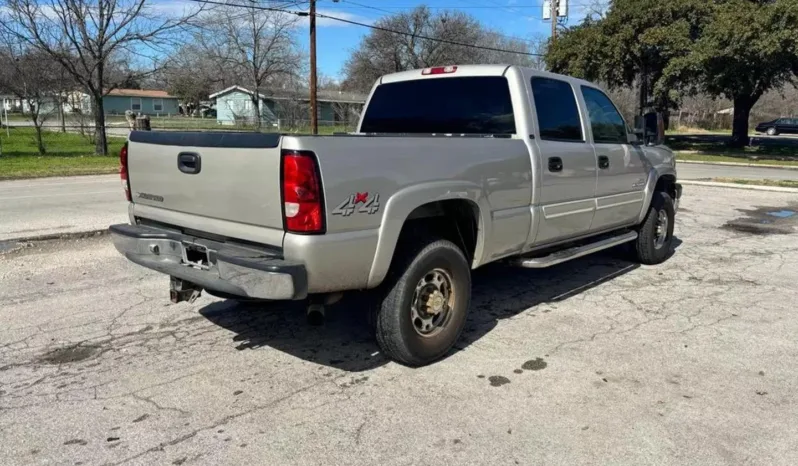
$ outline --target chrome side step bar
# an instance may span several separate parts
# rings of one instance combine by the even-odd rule
[[[515,265],[527,268],[546,268],[574,259],[616,246],[628,242],[636,240],[638,236],[638,232],[632,231],[624,234],[603,239],[597,242],[558,251],[546,256],[525,259],[521,257],[515,261]]]

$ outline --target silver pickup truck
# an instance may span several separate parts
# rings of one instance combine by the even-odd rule
[[[374,85],[355,134],[310,136],[231,132],[132,132],[121,154],[121,176],[128,199],[130,223],[110,227],[115,247],[133,262],[171,276],[171,297],[174,302],[195,299],[202,290],[220,297],[263,300],[309,300],[309,309],[318,311],[348,291],[366,291],[374,304],[371,314],[378,344],[390,358],[408,365],[425,365],[445,355],[459,338],[469,310],[471,270],[499,259],[520,267],[543,268],[628,242],[641,264],[658,264],[670,255],[676,207],[681,194],[672,152],[662,145],[664,132],[656,115],[646,115],[638,129],[630,129],[605,92],[589,82],[516,66],[476,65],[432,68],[386,75]]]

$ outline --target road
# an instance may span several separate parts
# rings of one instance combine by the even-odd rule
[[[130,131],[124,122],[118,123],[106,123],[106,135],[110,137],[116,137],[125,138],[129,135]],[[33,125],[30,121],[24,120],[10,120],[7,122],[9,127],[32,127]],[[51,119],[45,122],[43,126],[48,129],[56,131],[60,131],[60,121]],[[67,132],[79,132],[78,125],[79,127],[80,122],[76,120],[67,120],[66,125]],[[93,126],[93,121],[89,121],[83,125]]]
[[[798,170],[786,169],[720,165],[701,164],[691,163],[678,163],[677,169],[679,178],[687,180],[705,180],[713,178],[761,179],[776,180],[798,180]]]
[[[127,262],[114,251],[107,237],[42,243],[0,257],[0,464],[192,464],[366,465],[433,464],[720,464],[798,465],[798,339],[798,290],[798,219],[769,217],[764,211],[797,208],[798,195],[687,186],[676,226],[677,247],[672,258],[660,267],[639,267],[611,252],[540,271],[491,266],[475,273],[471,316],[458,350],[436,365],[414,370],[385,360],[369,336],[362,309],[348,300],[329,310],[327,326],[307,327],[301,306],[244,306],[203,296],[193,304],[169,305],[166,278]],[[751,226],[780,226],[783,235],[723,225],[751,214]]]
[[[104,228],[111,224],[127,222],[126,207],[118,175],[10,181],[0,182],[0,237],[0,241],[4,240],[61,233],[87,231]],[[679,176],[683,179],[705,179],[719,177],[757,179],[785,179],[798,180],[798,170],[789,170],[692,164],[678,164]]]
[[[0,241],[15,238],[35,237],[45,235],[87,231],[104,228],[113,223],[127,222],[126,203],[118,175],[94,176],[5,181],[0,182]]]

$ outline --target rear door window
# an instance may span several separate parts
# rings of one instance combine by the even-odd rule
[[[555,79],[540,77],[532,77],[531,83],[541,139],[570,142],[584,142],[584,138],[581,125],[581,121],[574,92],[572,86],[567,82]]]
[[[454,77],[422,79],[383,84],[377,87],[366,109],[361,128],[363,133],[380,133],[427,134],[431,133],[454,134],[493,134],[510,135],[516,132],[513,108],[507,78],[499,76],[481,76],[477,77]]]

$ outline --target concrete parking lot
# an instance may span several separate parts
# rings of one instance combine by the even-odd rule
[[[193,304],[169,305],[166,278],[129,263],[116,253],[107,237],[39,243],[0,256],[0,464],[384,464],[762,464],[798,465],[798,318],[798,214],[798,195],[687,186],[676,226],[677,244],[673,257],[660,267],[641,267],[625,261],[618,250],[544,270],[522,270],[495,265],[476,271],[470,322],[457,350],[442,362],[415,370],[385,360],[371,339],[357,301],[346,300],[330,310],[324,327],[308,327],[301,306],[264,307],[240,305],[204,296]]]

